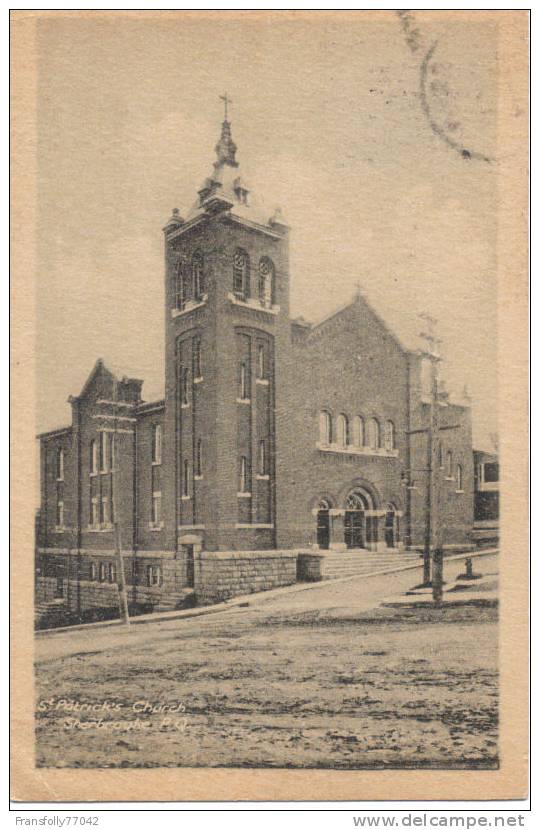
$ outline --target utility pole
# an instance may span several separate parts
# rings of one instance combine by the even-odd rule
[[[438,366],[440,359],[438,348],[440,341],[436,338],[434,329],[437,321],[425,313],[420,316],[426,324],[426,331],[420,333],[420,337],[427,342],[430,365],[430,390],[429,421],[427,431],[427,447],[424,548],[423,563],[424,567],[423,582],[426,586],[431,583],[434,604],[438,606],[442,601],[443,571],[442,527],[440,519],[439,500],[440,496],[439,448]]]
[[[122,553],[121,532],[121,527],[118,516],[118,503],[116,497],[116,485],[120,462],[120,455],[117,438],[117,379],[113,375],[113,396],[112,396],[114,416],[113,424],[111,462],[111,504],[112,508],[116,558],[117,562],[117,581],[119,597],[119,605],[120,617],[124,624],[129,627],[130,623],[129,617],[127,591],[125,577],[124,562]]]

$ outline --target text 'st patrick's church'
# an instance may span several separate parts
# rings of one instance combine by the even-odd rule
[[[422,545],[425,519],[426,458],[430,362],[436,359],[382,319],[360,293],[316,325],[289,316],[289,228],[280,210],[267,211],[241,175],[230,125],[226,117],[216,149],[217,158],[190,211],[183,216],[176,208],[163,230],[165,250],[165,399],[143,403],[141,380],[122,376],[98,360],[79,395],[71,397],[72,424],[41,435],[41,502],[38,531],[38,569],[42,593],[64,598],[76,610],[115,602],[114,521],[120,525],[130,601],[171,608],[190,589],[202,602],[295,581],[301,556],[306,570],[324,558],[339,570],[354,557],[408,556],[406,550]],[[447,545],[464,543],[473,525],[473,461],[469,404],[454,404],[441,388],[438,395],[439,424],[449,426],[437,450],[440,470],[439,507]]]

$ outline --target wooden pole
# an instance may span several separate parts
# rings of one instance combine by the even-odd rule
[[[432,571],[431,577],[433,604],[439,607],[442,603],[443,589],[443,539],[444,531],[440,507],[441,491],[441,476],[439,456],[440,441],[439,426],[439,411],[437,389],[437,358],[434,357],[432,367],[432,409],[433,413],[431,425],[432,430],[431,481],[431,517]]]
[[[120,617],[123,623],[129,627],[130,623],[129,616],[127,591],[125,577],[124,562],[122,552],[121,527],[118,516],[118,506],[116,498],[116,477],[119,471],[120,462],[119,441],[116,440],[117,432],[116,422],[117,384],[116,378],[113,378],[113,383],[114,427],[112,440],[113,451],[111,461],[112,461],[111,480],[111,501],[113,516],[113,521],[115,544],[115,550],[117,562],[117,581],[119,597],[119,605]]]

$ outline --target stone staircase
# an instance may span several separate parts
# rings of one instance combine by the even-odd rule
[[[379,552],[374,552],[362,549],[353,549],[344,551],[324,551],[324,559],[322,565],[322,571],[323,579],[336,579],[342,577],[365,574],[397,568],[409,565],[422,564],[422,556],[416,551],[409,551],[393,549]]]
[[[158,604],[152,609],[157,612],[163,612],[176,610],[193,607],[195,603],[195,594],[193,588],[187,588],[174,593],[168,593],[162,596]]]

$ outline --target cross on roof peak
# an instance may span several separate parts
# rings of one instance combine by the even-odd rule
[[[232,99],[230,98],[226,92],[224,94],[219,96],[222,101],[223,99],[224,103],[224,120],[227,121],[228,119],[228,105],[232,104]]]

